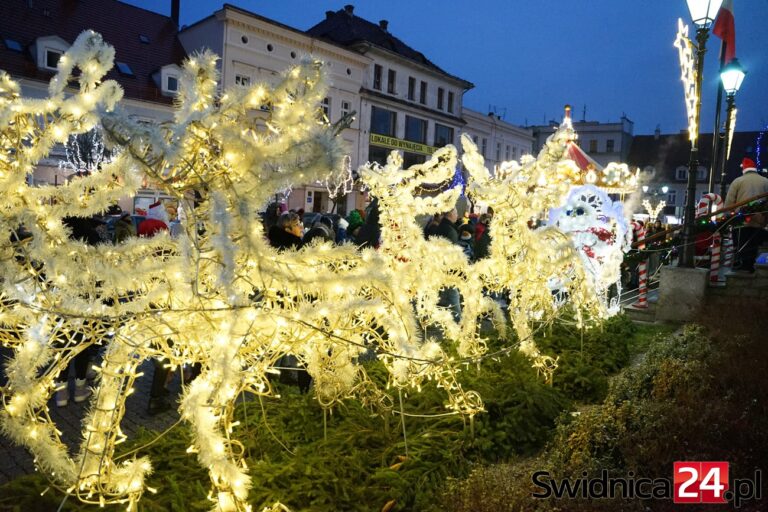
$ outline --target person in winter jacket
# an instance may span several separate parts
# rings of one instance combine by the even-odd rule
[[[761,213],[746,214],[745,225],[738,232],[737,236],[738,248],[736,259],[733,269],[753,274],[759,246],[766,237],[765,227],[768,217]],[[743,175],[735,179],[730,185],[725,202],[726,208],[751,198],[768,192],[768,179],[758,174],[755,162],[750,158],[744,158],[742,162],[742,169]]]
[[[133,237],[137,236],[137,232],[130,213],[124,212],[121,216],[115,223],[115,243],[121,243]]]
[[[270,228],[268,234],[268,238],[271,246],[279,250],[284,250],[288,249],[297,250],[303,246],[303,242],[301,236],[303,232],[303,225],[298,214],[294,212],[285,212],[279,217],[277,223]]]

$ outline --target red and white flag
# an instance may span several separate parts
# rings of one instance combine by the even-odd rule
[[[735,58],[735,20],[733,10],[733,0],[725,0],[722,5],[718,13],[717,18],[712,30],[713,34],[720,38],[726,44],[725,51],[725,56],[724,63],[726,64]]]

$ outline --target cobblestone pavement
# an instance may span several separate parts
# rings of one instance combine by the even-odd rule
[[[121,425],[122,430],[129,438],[142,426],[148,429],[159,431],[165,430],[179,419],[179,415],[175,408],[154,416],[147,415],[147,408],[153,372],[153,364],[147,360],[138,369],[145,374],[135,381],[135,392],[126,400],[126,412]],[[81,439],[81,423],[88,401],[77,404],[71,399],[66,407],[57,407],[52,400],[49,404],[52,419],[62,433],[62,441],[70,447],[70,453],[76,453]],[[32,456],[24,448],[15,445],[5,436],[0,433],[0,484],[35,471]],[[172,397],[177,396],[180,386],[178,372],[169,387]],[[73,389],[74,383],[71,379],[69,389]]]

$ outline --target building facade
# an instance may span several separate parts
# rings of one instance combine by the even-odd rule
[[[573,127],[577,134],[579,147],[601,166],[605,166],[611,162],[626,162],[633,137],[634,123],[623,114],[618,122],[601,123],[594,121],[573,121]],[[554,133],[559,125],[559,122],[552,121],[547,125],[531,126],[535,138],[534,149],[536,153],[544,146],[548,137]]]
[[[677,134],[662,134],[658,131],[652,135],[634,135],[627,162],[630,166],[641,169],[641,182],[649,188],[647,194],[666,201],[665,214],[680,219],[683,213],[687,195],[687,183],[690,152],[690,144],[687,129]],[[740,163],[744,156],[754,156],[759,132],[736,132],[733,137],[730,155],[726,162],[726,185],[741,175]],[[699,162],[696,180],[696,199],[708,192],[709,175],[712,164],[711,158],[712,150],[712,134],[700,134],[698,141],[698,156]],[[714,175],[714,192],[720,193],[721,172],[716,169]],[[658,193],[663,187],[667,187],[667,193]]]
[[[321,40],[338,44],[370,59],[360,90],[360,137],[358,161],[384,163],[391,150],[402,150],[404,167],[423,162],[438,148],[450,144],[457,144],[459,134],[465,123],[462,117],[462,95],[473,86],[470,82],[449,74],[391,34],[386,19],[375,24],[355,15],[353,5],[348,5],[338,11],[328,11],[324,20],[309,29],[307,33]]]
[[[484,114],[464,107],[463,112],[463,118],[466,123],[463,132],[469,135],[485,159],[486,166],[491,172],[495,172],[503,161],[519,160],[523,155],[532,154],[535,140],[532,129],[516,126],[506,122],[493,113]]]
[[[118,81],[125,94],[120,106],[139,120],[169,121],[173,117],[172,103],[176,90],[168,88],[170,75],[178,76],[179,66],[187,56],[177,36],[178,20],[113,0],[81,0],[74,2],[63,0],[6,0],[0,8],[0,68],[8,72],[20,85],[24,96],[35,98],[48,97],[48,83],[55,73],[59,58],[71,45],[82,31],[91,29],[103,35],[104,40],[115,48],[115,66],[105,78]],[[58,145],[38,166],[33,176],[29,178],[30,184],[63,184],[74,171],[60,166],[65,157],[64,148]],[[146,183],[146,187],[140,190],[136,197],[122,199],[120,204],[123,209],[130,211],[140,210],[158,199],[166,197]]]
[[[323,61],[327,68],[329,87],[327,95],[321,106],[328,121],[334,124],[346,115],[361,111],[360,93],[370,62],[369,57],[335,44],[315,38],[304,32],[225,3],[223,8],[181,31],[179,37],[188,54],[208,47],[220,56],[221,83],[224,88],[249,86],[258,83],[276,85],[281,79],[283,71],[298,64],[309,56]],[[302,208],[306,211],[327,212],[334,208],[333,201],[324,185],[316,184],[297,184],[287,198],[287,207],[297,209]],[[360,160],[361,118],[359,113],[341,134],[349,149],[350,165],[354,170],[366,160]],[[363,206],[364,198],[361,193],[352,193],[335,206],[340,213]]]

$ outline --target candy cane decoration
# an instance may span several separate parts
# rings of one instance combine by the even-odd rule
[[[719,282],[720,259],[721,245],[721,236],[719,233],[715,233],[713,236],[711,248],[710,273],[710,282],[714,283]]]
[[[707,193],[702,196],[697,207],[696,218],[704,217],[722,208],[723,204],[723,200],[720,195],[713,193]],[[720,267],[721,237],[720,233],[715,233],[712,238],[712,243],[710,247],[710,282],[719,282],[718,276]]]
[[[728,268],[732,267],[733,260],[734,256],[734,252],[733,235],[729,234],[725,236],[723,243],[725,255],[724,257],[723,264],[724,267]]]
[[[705,216],[710,213],[714,213],[723,207],[723,200],[721,196],[715,193],[707,193],[703,195],[698,204],[696,214],[696,219]]]
[[[643,259],[638,266],[638,301],[631,305],[636,308],[648,308],[647,297],[648,286],[647,277],[648,259]],[[633,222],[632,225],[636,239],[640,242],[637,247],[638,251],[643,251],[645,248],[644,240],[646,236],[646,229],[644,225],[638,222]]]

